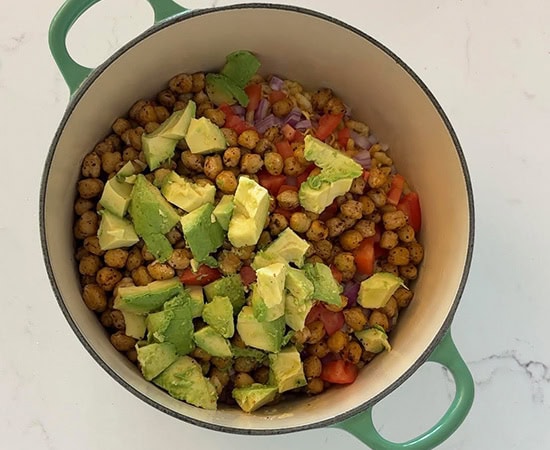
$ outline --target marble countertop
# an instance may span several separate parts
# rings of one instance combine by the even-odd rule
[[[550,123],[550,4],[545,0],[526,0],[519,5],[513,0],[408,1],[360,2],[355,0],[279,0],[325,12],[365,31],[399,54],[428,85],[446,111],[461,140],[472,177],[476,208],[476,247],[468,284],[452,327],[454,337],[476,380],[476,398],[472,411],[460,429],[439,448],[447,450],[469,449],[538,450],[550,446],[550,304],[545,283],[550,273],[550,208],[550,186],[545,180],[550,162],[548,131]],[[118,385],[88,355],[73,334],[57,306],[43,266],[38,233],[38,195],[42,166],[49,146],[68,101],[68,91],[50,55],[47,44],[47,29],[62,0],[0,2],[0,116],[2,127],[1,163],[5,173],[0,180],[0,245],[3,255],[0,273],[2,313],[0,335],[0,449],[147,449],[159,447],[182,448],[187,444],[208,449],[301,449],[366,448],[353,437],[339,430],[317,430],[272,437],[248,437],[216,433],[183,423],[146,405]],[[454,387],[440,366],[427,365],[376,407],[375,418],[386,437],[399,441],[412,437],[435,423],[450,402]],[[78,22],[69,35],[69,48],[78,61],[92,67],[152,23],[152,12],[144,0],[104,0]],[[235,2],[190,0],[185,5],[194,8]]]

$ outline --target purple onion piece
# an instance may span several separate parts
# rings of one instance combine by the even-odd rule
[[[348,298],[348,302],[347,306],[351,306],[355,305],[360,287],[360,283],[356,282],[348,282],[345,287],[343,292],[344,293],[342,294]]]
[[[370,169],[371,165],[371,159],[370,154],[368,150],[361,150],[352,158],[365,169]]]
[[[300,131],[304,131],[308,129],[312,128],[312,124],[310,120],[304,119],[306,120],[302,120],[296,123],[295,128],[296,129]]]
[[[284,83],[283,80],[273,75],[270,81],[270,86],[272,90],[276,91],[280,91],[282,88]]]
[[[268,100],[264,98],[262,98],[255,112],[254,117],[254,118],[256,122],[262,120],[266,117],[267,117],[270,105]]]
[[[274,126],[280,126],[282,123],[281,119],[278,118],[271,114],[266,117],[260,121],[256,122],[255,126],[256,130],[260,133],[264,133],[268,129]]]
[[[283,122],[284,124],[288,124],[294,127],[301,120],[302,114],[301,110],[297,108],[293,108],[289,114],[284,118]]]
[[[368,150],[371,146],[370,142],[368,137],[360,134],[352,130],[351,132],[350,130],[350,136],[358,147]]]
[[[245,114],[246,113],[246,109],[243,107],[239,105],[232,105],[231,108],[234,114],[235,114],[242,118]]]

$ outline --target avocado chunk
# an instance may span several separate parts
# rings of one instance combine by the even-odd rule
[[[136,347],[137,353],[137,357],[142,374],[147,381],[150,381],[157,376],[174,362],[178,358],[174,344],[168,343],[154,343],[140,347]]]
[[[244,88],[255,74],[261,65],[261,64],[257,57],[250,52],[245,50],[238,50],[226,56],[226,62],[220,73],[230,79],[239,87]]]
[[[257,383],[252,384],[252,385],[240,388],[233,389],[232,396],[243,411],[249,413],[254,411],[276,399],[278,391],[276,387],[267,385],[264,385]]]
[[[306,136],[305,140],[304,157],[322,169],[318,175],[308,177],[304,183],[300,186],[299,195],[299,199],[300,203],[306,210],[317,213],[321,212],[334,201],[335,198],[348,192],[354,179],[360,176],[363,170],[361,166],[352,159],[321,141],[311,136]]]
[[[228,230],[229,224],[234,208],[233,195],[224,195],[214,209],[213,213],[221,227],[226,231]]]
[[[194,328],[189,304],[165,310],[147,315],[146,323],[148,332],[148,340],[160,343],[169,342],[175,346],[176,352],[180,355],[184,355],[193,350],[193,334]]]
[[[147,164],[152,171],[156,169],[165,161],[171,158],[174,154],[177,143],[177,140],[167,138],[161,135],[151,136],[144,133],[141,138],[142,147]]]
[[[206,185],[202,186],[192,182],[180,176],[172,170],[164,179],[162,184],[161,191],[165,198],[171,203],[188,212],[192,211],[207,203],[214,203],[216,189],[214,185]]]
[[[136,179],[129,208],[129,213],[132,218],[135,229],[138,235],[143,238],[149,251],[162,263],[171,257],[173,250],[168,240],[164,235],[170,231],[176,224],[179,220],[179,216],[172,206],[167,202],[158,189],[153,186],[142,174],[138,174]]]
[[[204,305],[202,316],[204,322],[211,326],[218,333],[225,338],[231,338],[234,334],[233,305],[227,296],[214,296],[211,302]]]
[[[176,277],[168,280],[154,281],[145,286],[133,286],[119,287],[117,295],[114,301],[114,308],[125,312],[129,312],[141,315],[145,315],[162,307],[165,302],[183,292],[183,287],[180,280]]]
[[[227,147],[225,137],[219,127],[204,116],[199,119],[192,118],[191,120],[185,140],[191,152],[195,154],[203,154],[217,152],[225,150]]]
[[[194,333],[194,340],[197,346],[209,353],[212,357],[231,358],[232,356],[231,347],[228,340],[210,326],[207,326],[202,328]]]
[[[188,356],[181,356],[158,376],[152,380],[158,386],[165,390],[173,397],[195,406],[210,410],[215,410],[217,405],[217,394],[214,386],[202,373],[202,368],[195,360]]]
[[[132,161],[128,161],[115,175],[117,180],[121,182],[126,182],[126,179],[136,174],[136,170]]]
[[[232,245],[237,248],[250,245],[256,245],[263,229],[268,215],[269,205],[269,194],[267,190],[248,177],[240,176],[234,199],[234,210],[228,228],[228,238]]]
[[[196,105],[193,100],[189,100],[185,109],[173,112],[161,125],[148,135],[150,137],[160,136],[177,141],[185,138],[192,118],[194,118],[196,113]]]
[[[329,304],[341,305],[341,300],[340,295],[343,289],[341,285],[335,280],[329,267],[321,263],[308,264],[310,263],[304,265],[305,274],[312,283],[314,287],[314,291],[313,298]]]
[[[204,300],[201,286],[188,286],[184,291],[173,298],[165,302],[163,306],[164,310],[175,308],[185,305],[189,305],[191,312],[192,317],[196,318],[201,316],[204,305]]]
[[[282,263],[276,263],[256,270],[257,280],[253,287],[252,300],[252,305],[255,317],[261,322],[268,321],[272,321],[283,316],[285,312],[285,304],[284,291],[286,272],[286,265]]]
[[[194,258],[199,263],[207,261],[209,254],[217,250],[223,244],[224,238],[224,232],[220,225],[214,220],[212,220],[212,214],[214,207],[211,203],[207,203],[182,217],[180,221],[185,239],[190,248]]]
[[[279,351],[281,347],[283,338],[285,331],[285,321],[283,317],[270,322],[261,322],[256,319],[254,315],[253,308],[249,306],[244,306],[238,316],[237,321],[237,331],[246,345],[262,350],[275,353]]]
[[[145,334],[146,330],[146,325],[145,316],[126,311],[122,311],[124,319],[125,325],[125,335],[129,336],[139,340],[143,338]]]
[[[287,325],[293,330],[298,331],[303,329],[305,325],[305,320],[313,305],[312,297],[313,299],[314,288],[313,283],[310,281],[302,270],[288,267],[286,276],[285,287],[287,291],[285,299],[285,320]]]
[[[242,106],[247,106],[249,100],[245,91],[226,76],[222,74],[215,74],[211,73],[206,75],[206,92],[209,98],[215,105],[219,106],[225,103],[229,105],[235,104],[237,100]]]
[[[366,351],[373,353],[379,353],[385,350],[391,351],[391,345],[389,344],[388,337],[384,329],[377,326],[354,333],[355,335],[361,343]]]
[[[298,267],[302,267],[304,262],[304,256],[308,249],[310,244],[306,241],[298,236],[292,229],[288,227],[280,233],[278,237],[262,251],[258,252],[253,261],[252,266],[256,270],[276,262],[293,263]]]
[[[296,348],[293,345],[285,348],[278,353],[269,355],[270,365],[270,374],[277,388],[280,393],[301,387],[307,384],[300,355]]]
[[[232,353],[234,358],[238,358],[241,357],[253,359],[258,363],[262,363],[267,362],[268,356],[265,352],[257,349],[248,347],[244,347],[232,346]]]
[[[131,222],[115,215],[107,210],[101,210],[99,213],[101,217],[101,221],[99,226],[98,233],[99,245],[102,250],[106,250],[126,247],[130,247],[138,242],[139,238],[135,231],[134,227]]]
[[[384,307],[398,288],[403,285],[403,280],[389,272],[379,272],[374,274],[367,279],[361,282],[357,300],[358,303],[365,308],[370,308],[375,309]]]
[[[207,299],[210,303],[217,296],[224,296],[228,297],[232,305],[234,315],[238,314],[245,303],[245,293],[243,284],[241,278],[238,274],[233,274],[235,275],[226,276],[212,282],[205,286],[204,287],[204,293]]]
[[[133,185],[119,181],[116,176],[106,181],[103,192],[99,202],[104,208],[117,216],[122,218],[126,213],[130,202]]]

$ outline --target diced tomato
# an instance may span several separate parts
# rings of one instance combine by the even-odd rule
[[[281,128],[281,132],[285,138],[289,141],[292,141],[295,133],[296,131],[290,124],[286,124]]]
[[[328,382],[336,384],[351,384],[356,380],[358,373],[358,369],[355,364],[342,360],[335,360],[323,364],[321,379]]]
[[[392,179],[390,189],[387,195],[387,200],[390,204],[395,205],[399,203],[401,196],[403,188],[404,182],[404,177],[398,174],[395,174]]]
[[[350,134],[351,130],[349,128],[345,127],[338,131],[338,142],[341,148],[346,148],[348,140],[349,139],[351,135]]]
[[[415,232],[419,232],[421,227],[421,210],[418,193],[414,192],[410,192],[402,197],[400,201],[397,206],[397,209],[403,211],[407,215],[408,219],[408,223],[411,225]]]
[[[344,114],[340,113],[341,114],[326,114],[322,116],[319,120],[319,124],[318,128],[316,132],[316,137],[323,141],[335,130],[341,121]]]
[[[287,140],[283,140],[283,141],[278,142],[275,144],[277,152],[284,158],[282,159],[286,159],[294,155],[294,153],[290,144]]]
[[[297,192],[299,187],[292,185],[283,184],[278,191],[277,194],[278,195],[283,192],[286,191],[293,191]]]
[[[286,178],[285,174],[277,175],[273,175],[266,171],[267,170],[263,170],[257,173],[260,185],[264,187],[269,191],[271,195],[275,196],[278,192],[282,185],[285,184]]]
[[[262,88],[260,84],[250,84],[244,89],[249,99],[249,102],[247,106],[247,111],[255,111],[260,103],[262,94]]]
[[[367,181],[368,181],[368,180],[370,173],[368,170],[364,169],[362,175],[364,180]]]
[[[314,164],[310,164],[305,170],[304,172],[296,177],[297,184],[298,188],[300,187],[303,182],[305,182],[312,170],[316,167]]]
[[[269,95],[269,100],[271,104],[277,103],[276,102],[286,98],[288,96],[282,91],[272,91]]]
[[[300,207],[290,210],[278,207],[274,211],[274,213],[280,214],[284,216],[287,220],[290,220],[290,218],[294,212],[297,212],[302,211],[304,210]]]
[[[337,312],[330,311],[323,306],[324,305],[320,302],[313,307],[306,318],[306,325],[319,319],[323,324],[328,336],[333,334],[344,326],[345,321],[343,313],[341,311]]]
[[[236,115],[226,116],[226,120],[224,126],[225,127],[234,130],[239,135],[245,131],[254,128],[251,124],[240,118],[240,117]]]
[[[295,132],[292,141],[293,142],[303,143],[305,139],[305,138],[304,134],[300,131],[299,130],[295,130]]]
[[[255,281],[256,281],[257,276],[255,270],[249,266],[242,266],[240,270],[240,276],[242,281],[245,286],[248,286]]]
[[[375,237],[370,237],[364,239],[356,250],[353,252],[356,265],[358,271],[365,275],[372,275],[374,271],[375,253],[374,245],[375,243]]]
[[[231,116],[235,115],[233,111],[229,105],[225,103],[224,103],[219,106],[219,108],[222,112],[223,111],[226,117],[226,119]]]
[[[185,269],[180,276],[180,279],[184,285],[197,285],[204,286],[216,280],[221,277],[221,273],[218,269],[212,268],[206,265],[202,265],[198,268],[197,272],[193,272],[190,268]]]
[[[334,278],[338,283],[342,283],[343,276],[341,271],[333,265],[330,265],[330,267],[332,274]]]
[[[319,219],[320,220],[324,222],[330,218],[335,216],[338,210],[338,205],[336,201],[333,201],[333,203],[327,207],[326,207],[324,211],[320,214]]]

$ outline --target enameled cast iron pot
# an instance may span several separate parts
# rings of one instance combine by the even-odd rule
[[[473,402],[473,383],[471,375],[452,342],[449,329],[467,278],[473,248],[474,218],[472,190],[466,165],[458,140],[444,112],[422,81],[391,51],[361,31],[327,16],[305,9],[280,5],[252,4],[193,11],[188,11],[170,0],[147,0],[154,9],[156,24],[121,49],[95,70],[79,66],[68,54],[64,39],[77,18],[99,0],[67,0],[53,20],[50,31],[50,48],[73,95],[49,151],[42,181],[40,212],[41,239],[47,270],[58,302],[71,327],[89,353],[120,384],[147,403],[177,418],[209,429],[242,434],[276,434],[329,426],[346,429],[374,449],[430,449],[441,443],[455,431],[465,418]],[[361,371],[356,383],[343,388],[333,388],[319,396],[287,402],[248,415],[236,409],[203,410],[178,401],[143,379],[136,367],[114,349],[98,320],[82,301],[72,239],[74,189],[83,157],[109,129],[114,119],[124,113],[135,100],[152,96],[176,73],[217,70],[228,53],[239,49],[248,49],[257,54],[262,63],[262,73],[277,73],[313,88],[331,86],[352,108],[354,116],[366,122],[381,140],[390,144],[392,156],[403,174],[420,194],[423,216],[421,239],[425,246],[425,257],[415,288],[415,299],[404,313],[391,336],[393,351],[378,357]],[[406,443],[396,444],[383,439],[373,427],[372,406],[402,383],[428,359],[447,366],[455,378],[456,395],[447,413],[430,431]],[[288,46],[281,46],[279,38],[272,33],[273,29],[284,29]]]

